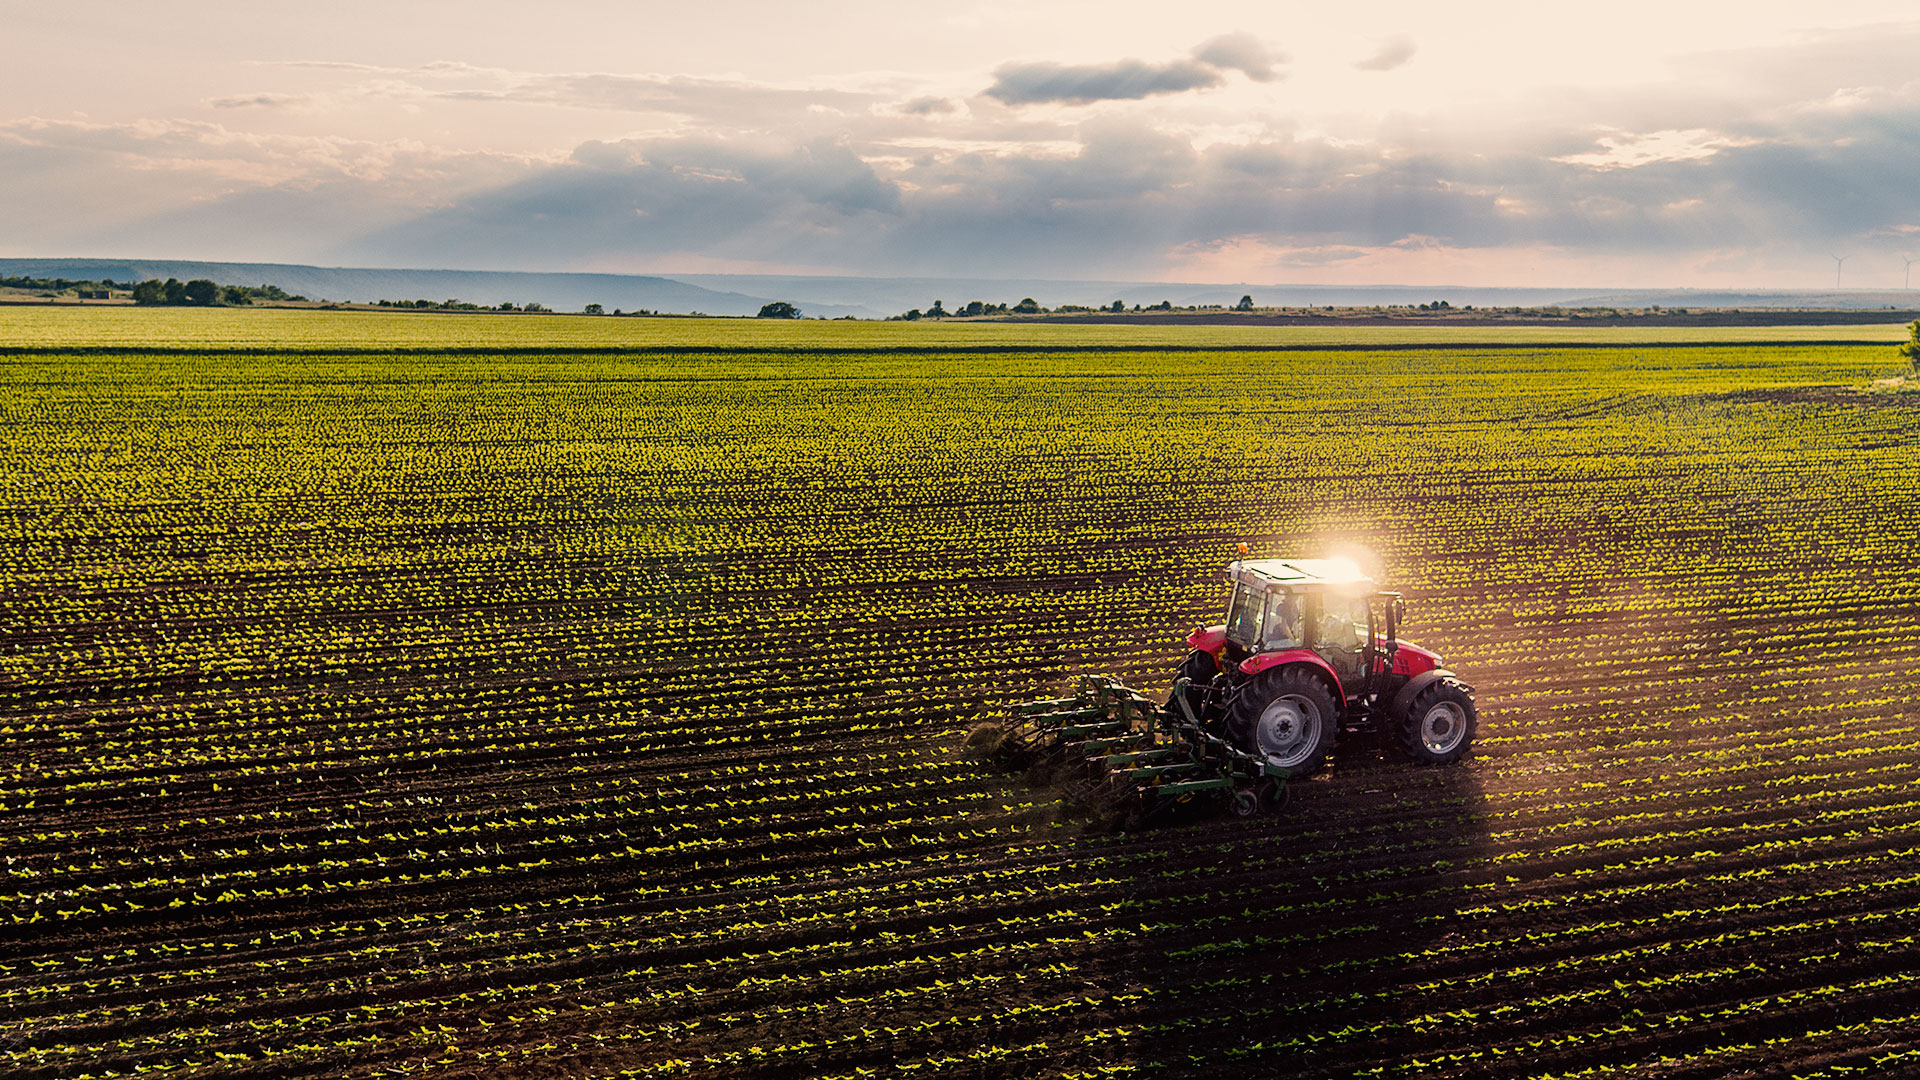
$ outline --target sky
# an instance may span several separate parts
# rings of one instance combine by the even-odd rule
[[[1365,2],[872,2],[326,2],[227,9],[127,3],[56,5],[0,0],[0,256],[162,258],[495,270],[959,276],[1282,284],[1806,288],[1902,289],[1920,240],[1920,12],[1912,1],[1511,3]]]

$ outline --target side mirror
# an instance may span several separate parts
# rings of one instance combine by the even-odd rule
[[[1403,599],[1395,598],[1391,603],[1391,613],[1392,623],[1395,628],[1396,636],[1399,628],[1404,626],[1406,622],[1406,606]]]

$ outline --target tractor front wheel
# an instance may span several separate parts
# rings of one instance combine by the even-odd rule
[[[1457,683],[1443,678],[1418,693],[1400,724],[1403,742],[1410,756],[1418,763],[1433,765],[1453,764],[1462,759],[1469,750],[1477,728],[1477,712],[1471,695]]]
[[[1241,745],[1273,767],[1284,770],[1288,778],[1303,778],[1321,770],[1334,744],[1337,724],[1337,706],[1321,679],[1297,666],[1262,673],[1235,697],[1232,712],[1232,733]]]

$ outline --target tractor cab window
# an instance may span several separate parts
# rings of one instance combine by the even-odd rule
[[[1301,647],[1303,634],[1299,604],[1293,592],[1274,592],[1268,596],[1261,642],[1262,651],[1268,652]]]
[[[1316,627],[1316,642],[1322,647],[1339,650],[1357,652],[1364,647],[1369,624],[1368,606],[1365,597],[1351,597],[1329,594],[1322,598],[1319,617]]]
[[[1232,596],[1228,615],[1226,637],[1243,648],[1251,649],[1259,638],[1264,596],[1261,591],[1245,584],[1236,584]]]

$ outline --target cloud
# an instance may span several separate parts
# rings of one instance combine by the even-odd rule
[[[324,60],[304,60],[260,61],[246,61],[250,66],[327,70],[342,70],[373,73],[400,73],[411,69],[390,67],[353,62]]]
[[[182,257],[237,258],[283,261],[293,253],[317,258],[357,236],[410,220],[432,205],[511,182],[538,160],[521,155],[441,150],[404,140],[372,141],[326,136],[267,135],[192,120],[153,120],[114,124],[29,118],[0,124],[0,235],[43,249],[165,252]]]
[[[1275,52],[1259,39],[1248,32],[1241,31],[1213,38],[1194,49],[1191,54],[1194,59],[1217,68],[1239,70],[1251,80],[1261,82],[1284,78],[1284,74],[1275,70],[1276,65],[1289,59],[1285,54]]]
[[[779,118],[812,109],[848,113],[864,110],[884,99],[880,92],[824,87],[793,86],[682,76],[596,74],[524,75],[497,89],[450,89],[430,92],[434,96],[643,112],[659,112],[711,120],[722,120],[745,127],[766,127]]]
[[[550,264],[583,259],[631,265],[663,252],[727,259],[747,252],[764,260],[817,265],[819,251],[839,249],[882,228],[900,211],[901,190],[846,147],[834,141],[699,137],[585,143],[567,161],[532,171],[512,184],[472,194],[371,239],[362,257],[441,260],[462,265]]]
[[[1225,72],[1237,69],[1252,80],[1264,82],[1283,77],[1274,66],[1286,60],[1249,33],[1236,32],[1211,39],[1192,50],[1189,57],[1156,63],[1131,58],[1099,64],[1067,65],[1043,61],[1011,62],[994,70],[995,82],[983,93],[1008,105],[1051,104],[1088,104],[1101,101],[1137,100],[1149,97],[1215,88],[1225,81]]]
[[[1197,148],[1188,136],[1118,121],[1080,124],[1070,148],[885,155],[836,140],[667,138],[584,145],[567,164],[536,169],[509,188],[478,193],[384,236],[383,261],[425,249],[434,259],[510,264],[515,256],[547,265],[570,256],[668,270],[677,251],[745,263],[803,264],[859,273],[1152,277],[1172,266],[1221,265],[1258,256],[1273,267],[1387,269],[1396,258],[1427,267],[1463,267],[1477,251],[1580,252],[1593,259],[1648,258],[1667,268],[1697,252],[1748,253],[1821,247],[1835,237],[1873,236],[1920,218],[1920,196],[1907,179],[1920,169],[1920,112],[1909,102],[1877,112],[1848,112],[1845,126],[1789,112],[1768,135],[1701,129],[1568,139],[1521,131],[1508,141],[1437,150],[1409,139],[1340,140],[1284,134]]]
[[[335,92],[338,100],[365,99],[408,103],[455,102],[482,105],[529,105],[665,115],[712,129],[713,125],[752,130],[774,130],[810,112],[848,115],[865,111],[899,95],[897,85],[837,85],[822,83],[783,83],[677,74],[594,72],[538,72],[478,66],[458,61],[439,61],[408,67],[391,67],[342,62],[309,60],[260,65],[339,72],[359,78]],[[216,107],[281,104],[261,99],[295,96],[261,94],[217,100]]]
[[[900,105],[899,111],[908,115],[923,116],[951,113],[958,107],[953,100],[940,96],[930,95],[915,98]]]
[[[204,103],[215,109],[234,109],[255,107],[264,108],[281,108],[305,104],[312,99],[307,95],[272,93],[258,93],[246,95],[218,97],[209,99]]]
[[[1690,161],[1709,157],[1727,148],[1755,145],[1762,140],[1697,129],[1685,130],[1666,130],[1640,134],[1617,132],[1597,139],[1598,150],[1555,157],[1550,160],[1602,170],[1639,167],[1660,162]]]
[[[1212,88],[1224,81],[1218,68],[1196,60],[1184,59],[1158,64],[1129,59],[1103,64],[1069,66],[1050,62],[1009,63],[995,70],[995,82],[984,93],[1009,105],[1046,103],[1085,104],[1106,100],[1135,100],[1157,95]]]
[[[808,136],[691,135],[583,142],[563,160],[449,154],[412,144],[252,135],[201,122],[104,125],[38,120],[0,125],[0,202],[34,211],[0,211],[0,230],[41,248],[138,247],[205,257],[411,265],[607,267],[661,271],[692,265],[802,265],[848,273],[1150,278],[1180,268],[1245,266],[1387,274],[1392,266],[1467,267],[1474,252],[1537,250],[1676,260],[1698,251],[1822,249],[1835,238],[1884,236],[1920,218],[1920,197],[1908,179],[1920,169],[1920,112],[1911,100],[1819,119],[1785,109],[1767,136],[1700,129],[1555,141],[1565,152],[1542,156],[1536,135],[1443,151],[1411,139],[1335,140],[1284,133],[1197,148],[1189,136],[1119,120],[1080,123],[1063,146],[1013,142],[900,154],[881,143]]]
[[[313,90],[318,104],[405,101],[479,123],[508,115],[563,131],[648,133],[624,138],[571,136],[550,156],[463,153],[408,141],[289,136],[241,129],[267,102],[236,94],[217,123],[165,119],[113,125],[37,118],[0,123],[0,237],[42,250],[105,250],[375,264],[671,270],[694,265],[803,266],[856,274],[1149,278],[1183,267],[1247,265],[1387,276],[1395,265],[1445,269],[1518,252],[1569,252],[1659,272],[1709,261],[1751,274],[1844,247],[1861,258],[1904,250],[1920,213],[1920,83],[1894,59],[1920,41],[1910,33],[1849,71],[1825,38],[1808,45],[1834,76],[1820,84],[1791,75],[1784,53],[1705,60],[1674,83],[1531,97],[1495,114],[1398,114],[1319,136],[1312,117],[1268,117],[1191,93],[1239,80],[1283,78],[1287,60],[1248,34],[1208,39],[1182,58],[1073,66],[1033,62],[1002,66],[986,98],[960,98],[955,88],[888,73],[795,84],[678,75],[517,72],[447,63],[392,69],[338,64],[337,83]],[[1149,104],[1083,111],[1002,106],[1142,100]],[[523,110],[486,111],[492,102],[584,111],[563,116]]]
[[[1401,67],[1410,60],[1415,53],[1416,47],[1411,40],[1404,37],[1395,37],[1383,43],[1379,50],[1371,56],[1356,62],[1353,66],[1358,69],[1369,71],[1387,71]]]

